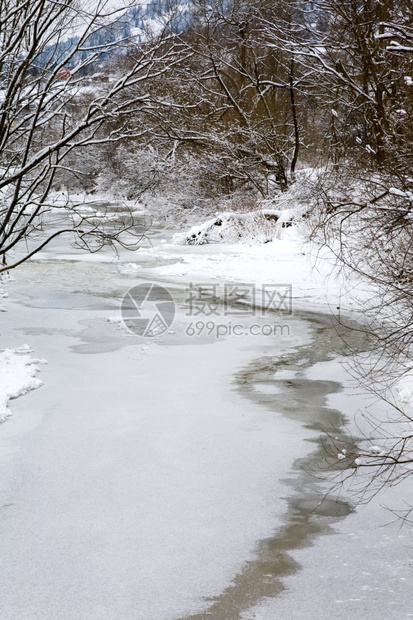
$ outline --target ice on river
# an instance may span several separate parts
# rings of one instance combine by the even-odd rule
[[[326,355],[337,345],[323,315],[290,316],[288,334],[268,337],[187,338],[180,331],[187,320],[184,307],[178,303],[175,326],[159,338],[138,338],[107,319],[118,312],[120,300],[130,286],[155,277],[173,290],[191,277],[292,282],[301,298],[311,300],[312,291],[323,291],[323,279],[312,278],[310,268],[300,272],[298,246],[287,270],[288,255],[273,260],[279,249],[174,246],[160,235],[135,256],[140,268],[125,268],[132,256],[103,254],[98,261],[84,260],[66,248],[51,248],[20,269],[8,291],[7,312],[1,314],[2,347],[14,348],[17,342],[28,342],[49,365],[42,367],[43,388],[13,402],[13,416],[0,426],[1,569],[0,574],[0,616],[2,620],[175,620],[188,618],[220,620],[248,618],[331,619],[356,616],[360,596],[363,600],[361,618],[375,620],[406,617],[413,604],[411,590],[402,579],[410,561],[406,537],[400,540],[394,530],[378,530],[384,520],[376,504],[354,514],[346,501],[327,503],[318,511],[317,482],[303,473],[303,459],[310,458],[318,444],[320,423],[338,423],[342,412],[350,416],[361,403],[348,393],[343,369]],[[35,372],[27,349],[11,356],[29,362],[23,367]],[[335,591],[319,582],[324,574]],[[394,594],[387,594],[388,571]],[[322,360],[322,370],[311,371]],[[282,593],[281,576],[288,589]]]

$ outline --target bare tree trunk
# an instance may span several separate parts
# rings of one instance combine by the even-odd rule
[[[289,90],[294,129],[294,149],[290,167],[291,176],[294,181],[295,174],[295,170],[298,159],[300,146],[300,140],[299,127],[297,117],[297,110],[295,97],[294,76],[294,57],[292,57],[290,70],[289,77]]]

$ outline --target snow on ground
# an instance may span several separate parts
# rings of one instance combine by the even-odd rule
[[[33,359],[30,354],[34,351],[28,345],[24,345],[18,348],[8,348],[0,354],[0,423],[12,414],[8,406],[9,400],[23,395],[32,390],[39,388],[43,383],[36,375],[39,371],[39,364],[44,363],[44,360]]]
[[[396,385],[396,390],[398,394],[401,401],[406,404],[413,406],[413,369],[408,371]]]
[[[4,289],[0,288],[0,300],[5,299],[8,297],[8,294]],[[4,304],[0,302],[0,312],[5,312],[6,310],[6,308]]]
[[[239,282],[253,284],[259,289],[265,284],[290,284],[292,288],[292,296],[295,309],[311,309],[337,313],[338,306],[341,310],[357,310],[360,306],[360,301],[366,294],[360,281],[348,281],[339,273],[335,266],[334,258],[327,250],[319,251],[304,241],[304,237],[297,227],[279,228],[279,238],[275,238],[272,242],[259,245],[251,245],[240,243],[207,244],[199,246],[175,244],[173,239],[165,244],[156,240],[151,240],[151,245],[138,249],[135,263],[131,262],[119,266],[120,270],[131,275],[142,267],[149,268],[153,277],[181,282]]]

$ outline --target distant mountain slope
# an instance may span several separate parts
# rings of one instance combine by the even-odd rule
[[[152,35],[160,34],[165,27],[177,33],[182,30],[191,18],[190,5],[189,1],[167,0],[152,0],[148,2],[139,2],[129,8],[122,9],[123,4],[111,5],[112,15],[105,20],[106,24],[95,29],[82,46],[82,51],[77,52],[67,63],[68,68],[74,67],[83,59],[95,53],[95,49],[112,44],[110,54],[106,51],[99,55],[99,63],[103,62],[114,54],[121,53],[133,43],[142,43]],[[66,38],[46,47],[38,59],[39,68],[49,65],[55,61],[58,66],[64,58],[69,56],[72,49],[78,44],[81,33],[72,32],[72,36]]]

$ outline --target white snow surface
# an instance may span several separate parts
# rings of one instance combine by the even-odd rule
[[[0,423],[12,414],[8,406],[9,400],[23,395],[32,390],[39,388],[44,383],[36,376],[39,371],[39,364],[45,361],[32,358],[30,354],[33,352],[29,345],[24,345],[18,348],[8,348],[0,354]]]
[[[180,245],[181,236],[175,244],[174,239],[166,243],[153,243],[149,246],[138,249],[136,256],[136,263],[129,262],[119,266],[120,270],[131,274],[142,268],[153,277],[181,282],[236,282],[252,284],[258,289],[267,284],[291,284],[294,309],[319,310],[326,312],[357,311],[360,307],[360,302],[369,294],[364,284],[355,278],[346,280],[337,270],[334,257],[327,249],[321,250],[304,241],[304,234],[295,226],[287,228],[279,228],[278,235],[272,242],[256,245],[222,243],[197,246],[187,245]]]
[[[413,407],[413,369],[408,371],[407,371],[400,381],[396,384],[396,390],[398,394],[401,401],[406,404]]]

